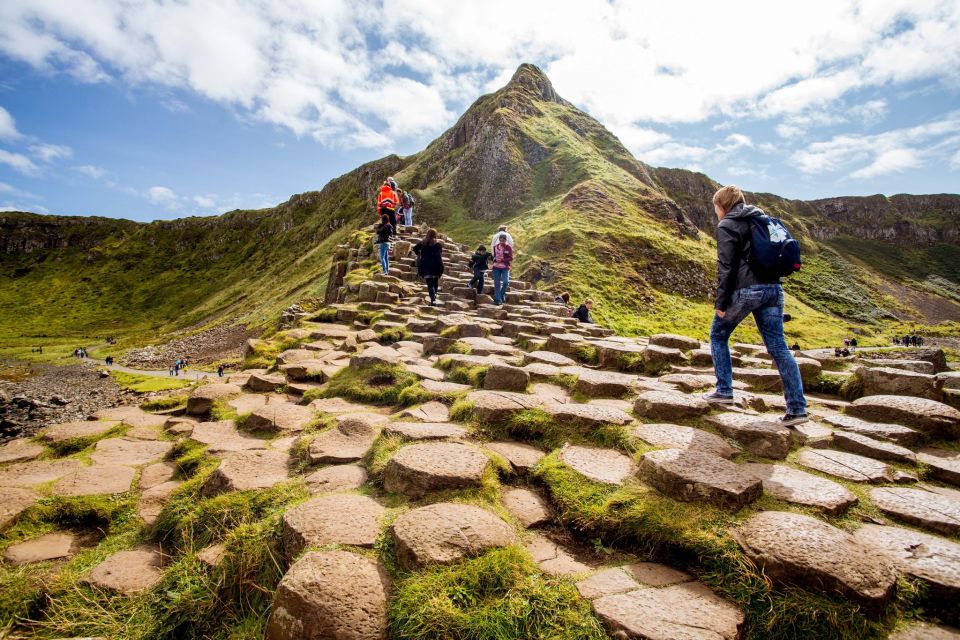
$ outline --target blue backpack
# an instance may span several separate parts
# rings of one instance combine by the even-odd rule
[[[750,217],[752,231],[750,264],[755,273],[762,277],[778,278],[788,276],[800,270],[802,266],[799,242],[794,239],[781,221],[775,218],[764,215]]]

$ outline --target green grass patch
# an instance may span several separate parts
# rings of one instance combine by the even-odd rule
[[[189,396],[185,394],[177,394],[152,398],[140,404],[140,408],[146,411],[163,411],[181,407],[185,407]]]
[[[319,390],[319,398],[340,397],[358,402],[379,405],[414,404],[424,401],[423,394],[417,393],[415,388],[419,386],[419,377],[398,365],[373,365],[375,366],[352,367],[345,368],[335,374],[324,387]],[[415,389],[406,394],[402,393],[411,387]]]
[[[590,365],[595,365],[599,364],[599,353],[597,348],[594,345],[584,344],[574,346],[571,355],[571,357],[582,363]]]
[[[631,454],[635,449],[635,442],[623,427],[615,425],[606,425],[598,427],[588,427],[565,421],[559,421],[541,409],[528,409],[516,413],[507,420],[496,423],[477,423],[478,427],[495,439],[510,439],[531,443],[543,448],[554,449],[568,442],[585,444],[618,449]]]
[[[338,317],[338,309],[330,307],[319,309],[314,316],[310,318],[310,321],[317,322],[336,322]]]
[[[128,429],[128,426],[122,423],[118,424],[104,433],[87,436],[71,438],[66,440],[54,441],[41,441],[47,446],[58,456],[66,456],[81,451],[90,447],[100,440],[121,435]]]
[[[393,343],[411,339],[413,334],[406,326],[402,326],[398,327],[391,327],[377,332],[379,342],[382,344],[393,344]]]
[[[110,374],[121,388],[140,393],[151,393],[179,389],[190,386],[194,381],[189,380],[185,372],[184,377],[155,376],[140,374],[134,374],[116,370],[109,370]]]
[[[485,365],[454,365],[448,371],[448,377],[450,381],[457,383],[470,385],[482,389],[489,366]]]

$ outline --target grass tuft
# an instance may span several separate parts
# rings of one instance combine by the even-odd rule
[[[323,388],[319,390],[319,398],[341,397],[358,402],[380,405],[415,404],[424,401],[426,392],[419,393],[415,390],[419,387],[419,378],[399,365],[376,365],[370,366],[345,368],[335,374]],[[415,388],[405,394],[407,388]]]

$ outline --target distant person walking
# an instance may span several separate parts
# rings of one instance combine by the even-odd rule
[[[382,215],[380,224],[376,228],[377,243],[379,248],[379,253],[380,263],[383,274],[389,274],[389,244],[393,231],[393,227],[387,215]]]
[[[218,377],[224,377],[224,372],[225,368],[223,364],[219,364],[217,368],[217,373]]]
[[[594,321],[590,313],[594,305],[592,299],[588,299],[575,310],[572,316],[582,323],[589,323],[593,325]]]
[[[396,190],[396,183],[391,177],[384,181],[379,191],[377,199],[377,204],[378,212],[381,218],[386,215],[393,229],[393,235],[396,235],[397,215],[397,208],[401,205]]]
[[[444,272],[444,265],[442,253],[444,247],[437,239],[437,230],[430,228],[422,241],[416,244],[413,248],[414,253],[418,256],[418,274],[426,283],[431,306],[436,306],[436,300],[440,279]]]
[[[505,231],[500,234],[492,252],[493,256],[493,268],[492,273],[494,284],[494,305],[502,305],[505,301],[505,297],[509,286],[510,274],[513,258],[513,248],[509,240],[509,235]]]
[[[482,244],[477,247],[467,266],[472,269],[473,276],[469,284],[470,287],[475,289],[478,294],[483,293],[485,273],[489,268],[489,263],[491,256],[486,250],[485,246]]]
[[[491,242],[491,253],[494,253],[496,247],[499,242],[500,236],[505,236],[510,247],[513,248],[514,244],[513,238],[507,230],[507,227],[504,225],[500,225],[497,232],[493,236]]]
[[[719,222],[717,228],[718,274],[715,310],[710,333],[710,345],[717,383],[716,390],[703,396],[710,402],[728,404],[733,402],[733,378],[729,339],[734,330],[751,312],[767,350],[775,362],[783,384],[787,413],[778,420],[786,426],[807,422],[806,403],[799,368],[785,340],[783,325],[784,294],[779,277],[765,273],[751,265],[752,217],[766,215],[759,208],[746,204],[742,191],[738,187],[731,185],[719,189],[712,199]]]
[[[410,192],[404,191],[401,197],[403,215],[404,217],[404,222],[405,226],[413,226],[413,211],[415,203],[415,198]]]

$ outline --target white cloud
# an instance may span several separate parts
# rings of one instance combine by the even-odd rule
[[[951,169],[960,169],[960,149],[954,155],[951,160]]]
[[[103,178],[107,175],[107,171],[100,167],[92,165],[80,165],[72,167],[73,170],[92,179],[98,180]]]
[[[150,202],[156,205],[171,209],[176,208],[179,203],[179,199],[172,189],[162,186],[152,186],[146,192],[146,196]]]
[[[58,159],[70,157],[73,155],[73,151],[70,147],[62,145],[42,143],[31,144],[28,148],[33,156],[44,162],[51,162]]]
[[[775,130],[780,137],[790,139],[798,138],[804,134],[804,130],[800,127],[796,125],[786,124],[777,124]]]
[[[25,175],[34,175],[39,173],[39,167],[31,160],[27,157],[21,154],[0,149],[0,164],[5,164],[9,166],[13,169]]]
[[[920,153],[914,149],[899,148],[881,152],[871,164],[851,173],[852,178],[870,178],[891,173],[903,171],[921,166],[923,162]]]
[[[726,140],[727,146],[734,148],[741,147],[754,147],[752,140],[744,134],[735,133],[727,136]]]
[[[16,204],[8,201],[0,205],[0,212],[28,212],[46,214],[50,213],[47,208],[34,204]]]
[[[211,209],[215,207],[216,203],[214,197],[209,196],[197,195],[192,198],[193,202],[199,206],[205,209]]]
[[[20,134],[17,130],[14,119],[8,111],[2,107],[0,107],[0,140],[6,140],[11,141],[19,138]]]

